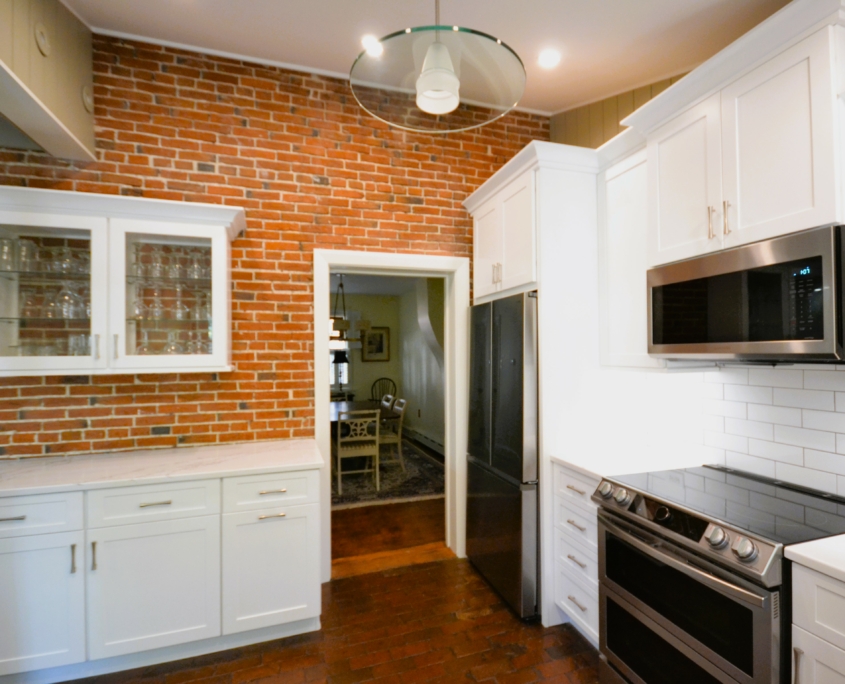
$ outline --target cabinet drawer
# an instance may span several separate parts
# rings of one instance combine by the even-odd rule
[[[576,473],[556,464],[555,469],[555,494],[567,500],[573,501],[591,508],[595,510],[596,506],[590,498],[601,481],[598,479],[593,479],[579,473]]]
[[[66,493],[8,497],[0,498],[0,538],[5,538],[47,533],[81,530],[83,526],[83,494],[79,492],[66,492]]]
[[[559,496],[554,497],[554,522],[556,527],[565,531],[583,543],[586,548],[597,551],[597,520],[595,512],[588,512],[578,507],[571,506]]]
[[[805,631],[793,624],[792,629],[792,641],[793,651],[791,659],[793,676],[790,681],[803,684],[845,684],[845,651],[836,647],[812,634]]]
[[[598,590],[598,562],[594,552],[587,553],[580,546],[575,544],[560,530],[555,529],[555,560],[565,567],[569,569],[572,574],[581,578],[592,585]]]
[[[88,529],[158,520],[166,520],[218,514],[220,510],[220,480],[214,479],[153,485],[146,485],[87,491],[87,503]]]
[[[840,648],[845,650],[845,584],[828,576],[797,564],[793,565],[793,623]]]
[[[559,608],[589,632],[596,641],[598,640],[599,613],[598,591],[585,588],[584,583],[575,580],[561,563],[557,561],[555,577],[555,599]]]
[[[255,510],[282,505],[286,506],[317,502],[319,491],[319,471],[315,470],[289,472],[228,478],[223,479],[223,512],[230,513],[247,510]]]

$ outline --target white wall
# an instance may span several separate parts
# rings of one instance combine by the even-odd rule
[[[370,399],[372,383],[383,376],[392,379],[397,385],[397,392],[401,391],[402,384],[401,380],[402,368],[401,356],[400,301],[399,296],[383,295],[346,294],[347,311],[353,319],[368,319],[373,327],[389,327],[389,337],[390,360],[385,362],[363,362],[360,344],[349,350],[350,368],[350,383],[344,389],[354,392],[356,401]],[[350,336],[358,334],[351,330]]]

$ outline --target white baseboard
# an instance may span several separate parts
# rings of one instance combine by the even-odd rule
[[[443,444],[428,437],[423,433],[415,430],[413,428],[405,427],[403,431],[405,436],[421,443],[439,454],[444,455],[445,453],[445,448]]]
[[[122,671],[190,658],[230,649],[274,640],[320,630],[321,626],[319,616],[282,625],[208,639],[105,659],[22,673],[0,676],[0,684],[49,684]]]

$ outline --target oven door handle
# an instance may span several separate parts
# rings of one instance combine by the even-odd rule
[[[685,561],[668,554],[638,539],[621,527],[601,516],[601,523],[609,530],[622,537],[623,541],[649,556],[669,566],[723,594],[760,608],[764,606],[766,598],[731,583],[703,570],[699,569]]]

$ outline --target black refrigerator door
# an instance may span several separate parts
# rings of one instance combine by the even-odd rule
[[[537,602],[538,586],[537,485],[520,485],[498,476],[486,467],[469,458],[468,465],[467,531],[467,554],[471,562],[492,586],[521,618],[534,617],[538,613]]]
[[[491,466],[520,482],[524,481],[523,472],[523,408],[524,296],[516,296],[494,301],[492,305],[492,419],[493,426]]]
[[[491,343],[492,305],[488,303],[471,307],[470,338],[470,370],[469,403],[468,454],[489,465],[491,448],[491,363]]]

